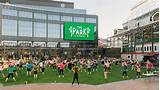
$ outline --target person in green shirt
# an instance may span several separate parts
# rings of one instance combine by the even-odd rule
[[[13,71],[16,76],[18,76],[17,70],[17,66],[15,64],[13,67]]]
[[[10,76],[11,76],[14,81],[16,81],[15,77],[14,76],[14,70],[13,66],[9,66],[8,72],[8,76],[5,81],[6,82],[7,82]]]
[[[73,74],[74,72],[72,84],[73,85],[76,78],[78,84],[79,86],[79,83],[78,73],[80,70],[80,68],[76,65],[72,68]]]

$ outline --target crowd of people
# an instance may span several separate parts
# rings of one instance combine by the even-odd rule
[[[109,76],[109,73],[111,73],[112,66],[113,64],[121,66],[122,76],[123,79],[128,78],[128,71],[131,70],[135,70],[136,74],[136,77],[139,78],[141,77],[141,65],[138,61],[134,61],[130,62],[127,60],[123,60],[115,58],[109,58],[107,57],[95,59],[82,58],[78,59],[76,57],[68,59],[63,59],[59,57],[53,57],[49,59],[43,59],[45,58],[37,59],[39,58],[34,58],[28,57],[30,58],[23,57],[25,58],[21,58],[18,60],[9,59],[0,61],[0,75],[4,78],[6,83],[10,77],[15,81],[16,81],[16,76],[18,79],[18,75],[17,70],[22,70],[23,68],[26,72],[26,76],[32,76],[35,78],[33,79],[38,79],[38,73],[42,73],[44,76],[45,72],[45,69],[48,67],[52,67],[53,71],[57,71],[58,75],[59,78],[63,78],[65,77],[64,70],[66,67],[71,72],[73,72],[73,80],[72,84],[74,84],[75,79],[79,85],[79,80],[78,73],[81,72],[86,72],[86,74],[91,75],[93,71],[94,72],[98,71],[98,66],[103,66],[104,78],[105,79],[107,80]],[[146,72],[149,73],[153,68],[153,64],[148,60],[146,63]],[[6,69],[8,70],[8,75],[5,75],[2,71]],[[129,66],[131,66],[131,69],[129,69]]]

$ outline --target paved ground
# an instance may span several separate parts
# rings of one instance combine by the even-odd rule
[[[0,86],[0,90],[159,90],[159,83],[158,79],[156,80],[149,80],[151,81],[147,80],[141,79],[139,80],[132,80],[117,82],[107,84],[97,85],[87,85],[83,84],[79,85],[76,84],[72,86],[71,84],[61,84],[63,83],[55,84],[36,84],[20,85],[10,86],[4,87]]]

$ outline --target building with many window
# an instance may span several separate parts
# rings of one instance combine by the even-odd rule
[[[117,38],[122,41],[122,49],[121,56],[123,59],[132,60],[139,60],[137,61],[146,60],[157,59],[158,61],[159,55],[159,9],[158,0],[142,0],[131,9],[131,12],[129,17],[128,18],[127,22],[123,23],[123,29],[126,30],[125,32],[112,36],[112,38]],[[111,41],[113,41],[112,39]]]
[[[20,48],[26,49],[30,49],[38,47],[46,49],[51,48],[63,48],[67,47],[90,48],[96,48],[98,44],[98,16],[96,15],[91,15],[87,14],[85,9],[75,9],[74,7],[74,3],[70,2],[65,2],[49,0],[0,0],[0,41],[1,51],[3,51],[4,47],[7,49],[22,49]],[[95,40],[93,41],[67,41],[63,40],[63,23],[65,22],[74,22],[87,23],[91,23],[95,24],[96,28],[95,33]]]

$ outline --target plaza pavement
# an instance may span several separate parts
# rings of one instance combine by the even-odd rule
[[[82,84],[78,85],[76,84],[72,86],[71,83],[55,83],[57,84],[53,83],[39,84],[33,84],[21,85],[5,86],[7,87],[0,86],[0,90],[159,90],[159,81],[158,79],[154,80],[150,79],[152,80],[136,79],[138,80],[129,80],[117,82],[110,83],[98,85],[90,85]]]

